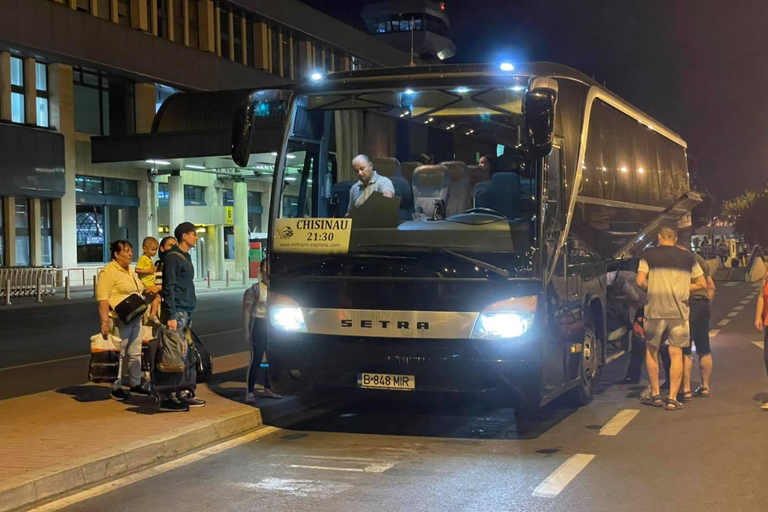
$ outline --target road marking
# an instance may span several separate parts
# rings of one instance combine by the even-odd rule
[[[743,300],[739,303],[741,304],[744,305],[748,305],[752,302],[749,300]]]
[[[556,497],[596,456],[592,454],[575,454],[568,459],[540,484],[533,492],[533,496],[542,497]]]
[[[731,311],[733,312],[729,312],[726,316],[730,318],[732,318],[738,315],[740,313],[737,311]]]
[[[752,341],[753,344],[761,349],[764,349],[764,341]]]
[[[732,309],[735,311],[740,311],[744,309],[744,306],[742,305],[738,306],[737,306]]]
[[[60,499],[30,510],[29,512],[54,512],[81,502],[106,494],[110,492],[181,467],[241,445],[282,430],[275,427],[265,427],[258,430],[205,449],[124,477]]]
[[[723,286],[730,287],[736,286],[741,283],[737,281],[733,281],[735,282],[728,282]]]
[[[710,338],[714,337],[718,335],[720,331],[720,329],[712,329],[714,330],[710,330],[709,334]]]
[[[751,294],[751,295],[746,296],[746,299],[755,299],[756,295],[755,294]]]
[[[58,359],[26,364],[9,367],[0,368],[0,372],[3,371],[18,369],[31,367],[41,365],[52,363],[56,363],[73,360],[85,358],[89,358],[91,355],[80,355],[71,357]]]
[[[372,473],[382,473],[394,466],[394,464],[389,463],[387,464],[372,464],[363,468],[348,468],[324,466],[303,465],[295,464],[289,465],[286,467],[293,468],[314,469],[321,470],[351,472]]]
[[[225,331],[213,333],[206,334],[204,335],[198,335],[199,338],[203,338],[221,335],[244,331],[243,330],[242,328],[240,329],[236,329]]]
[[[627,353],[623,350],[613,355],[612,355],[606,359],[605,364],[606,365],[607,365],[616,360]]]
[[[727,326],[730,321],[730,319],[723,319],[716,325],[721,326]]]
[[[335,495],[353,488],[353,484],[345,483],[316,480],[285,479],[281,478],[267,477],[256,483],[236,483],[235,486],[247,489],[254,489],[272,492],[278,492],[297,497],[330,498]]]
[[[641,411],[633,409],[627,409],[619,412],[607,423],[600,429],[599,435],[606,436],[616,436],[637,414]]]

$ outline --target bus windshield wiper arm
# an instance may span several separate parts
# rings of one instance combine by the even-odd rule
[[[405,248],[416,248],[434,252],[438,252],[445,253],[468,262],[504,277],[510,277],[508,270],[494,265],[490,263],[467,256],[445,247],[436,247],[424,246],[416,244],[405,244],[361,244],[361,247],[382,247]],[[462,246],[457,248],[461,248],[470,249],[471,247]]]
[[[363,253],[351,253],[341,256],[348,256],[354,258],[365,258],[374,259],[378,258],[383,259],[412,260],[417,258],[413,256],[404,256],[385,254]],[[288,268],[286,272],[291,273],[301,271],[314,266],[331,261],[334,261],[330,258],[322,258],[324,259],[309,262],[297,265],[297,266]]]

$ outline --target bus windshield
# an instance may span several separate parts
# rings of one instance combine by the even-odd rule
[[[330,92],[296,97],[287,150],[276,174],[282,179],[273,213],[276,218],[329,219],[348,219],[352,222],[348,254],[383,253],[433,253],[448,250],[458,257],[467,256],[503,273],[531,272],[536,218],[537,180],[526,150],[522,109],[525,85],[383,89]]]

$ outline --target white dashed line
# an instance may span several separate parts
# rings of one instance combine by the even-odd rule
[[[740,311],[744,309],[744,306],[740,306],[742,305],[738,306],[737,306],[733,308],[733,311]]]
[[[764,349],[764,341],[752,341],[753,344],[761,349]]]
[[[556,497],[596,456],[592,454],[575,454],[568,459],[534,490],[533,495],[539,497]]]
[[[361,468],[351,468],[323,466],[301,465],[288,465],[289,468],[296,468],[311,469],[333,471],[351,472],[372,473],[382,473],[391,468],[394,464],[374,464]]]
[[[740,313],[737,311],[731,311],[733,312],[729,312],[726,316],[730,318],[732,318],[738,315]]]
[[[714,337],[718,335],[720,331],[720,329],[712,329],[714,330],[710,330],[709,335],[710,338]]]
[[[730,319],[723,319],[716,325],[721,326],[727,326],[730,321]]]
[[[600,429],[599,435],[604,436],[616,436],[637,414],[641,411],[633,409],[627,409],[619,412],[607,423]]]
[[[751,303],[751,301],[749,300],[743,300],[739,303],[742,305],[747,305]]]
[[[729,282],[725,284],[724,285],[724,286],[729,287],[738,286],[736,285],[741,284],[737,281],[733,281],[735,282]]]

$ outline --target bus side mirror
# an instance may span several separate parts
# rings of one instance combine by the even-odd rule
[[[233,115],[233,122],[231,146],[231,154],[232,158],[236,164],[242,167],[247,166],[250,154],[250,147],[251,143],[252,129],[255,120],[256,104],[250,97],[247,103],[237,106]]]
[[[273,89],[269,90],[259,90],[249,93],[246,101],[236,107],[233,113],[233,118],[231,140],[231,157],[237,165],[244,167],[248,165],[253,130],[258,118],[265,118],[260,123],[261,127],[283,128],[286,117],[287,105],[292,93],[289,90]]]
[[[524,105],[524,110],[529,149],[530,153],[536,158],[541,158],[549,154],[552,150],[555,119],[555,109],[557,98],[557,84],[553,79],[532,79],[531,86],[525,96]]]

